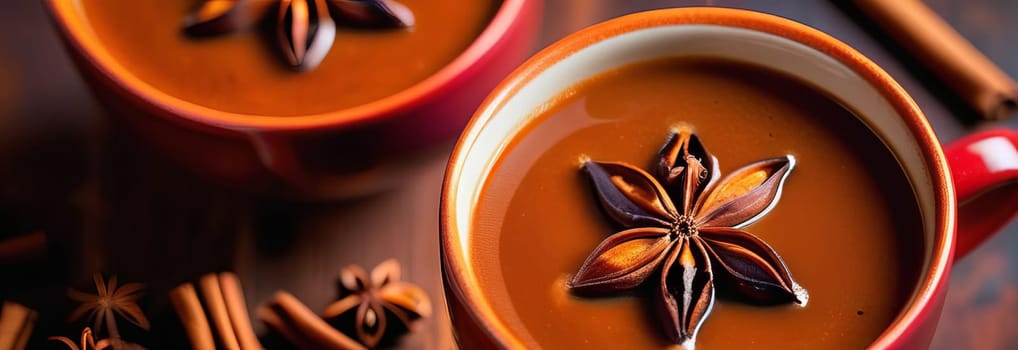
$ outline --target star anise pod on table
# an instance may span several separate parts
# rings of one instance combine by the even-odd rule
[[[80,319],[88,313],[88,318],[95,320],[92,327],[98,334],[104,325],[108,328],[108,337],[114,341],[121,340],[116,320],[118,316],[140,328],[149,330],[149,322],[136,302],[141,296],[141,291],[144,287],[139,283],[128,283],[118,287],[116,276],[111,277],[108,282],[104,283],[102,275],[97,273],[92,276],[96,290],[96,294],[85,293],[71,289],[68,293],[70,298],[81,303],[72,313],[70,317],[71,321]]]
[[[392,0],[205,0],[184,20],[183,27],[186,33],[193,36],[213,36],[248,29],[265,20],[272,24],[280,52],[290,66],[299,71],[309,70],[317,66],[324,58],[333,44],[337,24],[355,28],[385,29],[411,27],[414,23],[414,16],[406,6]]]
[[[646,283],[654,286],[655,305],[669,337],[678,344],[692,345],[698,330],[713,306],[715,284],[732,288],[737,295],[755,303],[772,304],[792,302],[805,305],[809,295],[793,279],[781,257],[763,240],[741,229],[761,218],[776,205],[787,177],[796,164],[792,155],[758,161],[748,165],[721,179],[717,158],[711,155],[690,128],[681,128],[672,133],[660,152],[655,176],[626,163],[584,160],[582,169],[589,177],[604,210],[613,221],[627,229],[609,236],[588,257],[568,284],[574,293],[584,295],[602,295],[630,291]]]
[[[396,260],[390,259],[381,263],[373,269],[369,277],[366,271],[359,266],[353,265],[343,268],[340,272],[339,286],[341,298],[327,307],[321,317],[332,322],[345,315],[353,315],[355,331],[339,329],[345,333],[355,336],[364,346],[371,347],[377,346],[387,334],[393,337],[404,332],[414,330],[416,323],[420,319],[431,315],[431,303],[426,293],[416,285],[401,281],[400,265]]]

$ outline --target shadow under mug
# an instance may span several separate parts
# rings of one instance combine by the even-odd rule
[[[469,262],[478,258],[470,251],[471,241],[486,238],[473,236],[474,213],[485,180],[504,146],[536,116],[534,112],[560,92],[599,73],[633,62],[671,56],[712,56],[761,65],[822,87],[844,104],[888,146],[911,182],[922,216],[925,262],[908,303],[871,346],[875,348],[921,348],[929,345],[940,314],[953,258],[962,256],[1014,217],[1018,202],[1018,132],[1002,130],[974,134],[943,147],[920,110],[908,94],[881,68],[848,45],[805,25],[770,15],[740,10],[709,8],[687,8],[652,11],[621,17],[577,32],[541,51],[504,80],[478,110],[456,146],[446,173],[441,206],[441,245],[447,298],[460,345],[469,348],[481,347],[522,348],[529,344],[499,317],[479,283],[479,271]]]
[[[349,198],[374,192],[399,182],[402,174],[410,173],[422,156],[439,151],[460,132],[466,121],[490,89],[530,53],[537,37],[542,0],[502,0],[488,25],[471,44],[450,63],[414,86],[382,99],[352,108],[313,115],[281,117],[232,113],[212,109],[170,96],[134,76],[109,53],[90,26],[79,0],[47,0],[46,5],[79,70],[98,98],[140,139],[153,145],[156,150],[206,178],[240,189],[299,198]]]

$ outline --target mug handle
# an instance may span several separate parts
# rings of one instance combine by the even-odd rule
[[[958,202],[956,258],[964,257],[973,249],[1012,220],[1018,213],[1018,131],[1002,129],[974,133],[945,146],[944,151],[951,170]]]

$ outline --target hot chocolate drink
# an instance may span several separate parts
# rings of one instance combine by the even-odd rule
[[[749,164],[770,158],[795,160],[771,210],[740,230],[750,232],[771,247],[790,273],[786,289],[800,286],[808,291],[808,300],[786,300],[751,298],[730,280],[715,280],[713,308],[707,307],[694,342],[698,348],[864,348],[894,320],[916,284],[924,245],[920,217],[912,187],[891,151],[850,111],[816,87],[765,68],[712,58],[665,58],[626,66],[600,74],[566,91],[518,134],[501,154],[482,190],[471,235],[492,238],[471,240],[472,261],[479,278],[497,312],[520,338],[545,348],[667,348],[677,343],[660,317],[655,288],[660,288],[662,262],[646,271],[646,282],[620,293],[593,296],[573,290],[588,264],[584,262],[607,240],[634,226],[605,203],[607,197],[587,166],[589,161],[623,163],[663,183],[669,175],[655,172],[674,130],[691,130],[715,158],[721,175],[728,175]],[[703,247],[707,253],[690,255],[699,270],[709,261],[718,277],[725,266],[717,259],[719,248]],[[626,191],[626,184],[640,182],[614,172],[603,179]],[[684,252],[674,253],[672,272],[679,268]],[[695,310],[682,314],[687,323],[696,321]],[[672,196],[675,209],[682,207],[680,194]],[[632,263],[621,258],[603,264]],[[638,211],[650,212],[656,204],[649,204]],[[696,293],[687,293],[685,301],[696,300]],[[683,305],[682,292],[675,299]]]

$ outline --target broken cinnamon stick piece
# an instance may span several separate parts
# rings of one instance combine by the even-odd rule
[[[24,306],[13,302],[4,301],[0,309],[0,349],[4,349],[21,350],[25,349],[28,339],[32,331],[37,315],[35,311]]]
[[[295,297],[287,292],[278,292],[271,305],[259,311],[259,316],[264,322],[278,331],[282,335],[299,347],[304,348],[353,349],[365,349],[364,346],[334,329]]]
[[[966,103],[984,119],[1003,119],[1018,112],[1018,84],[935,13],[918,0],[853,0],[849,2],[874,22],[898,44],[911,54],[957,94]]]
[[[211,330],[205,316],[200,302],[193,286],[191,283],[185,283],[170,291],[170,298],[176,312],[186,331],[192,347],[197,350],[211,349],[215,349],[215,344]]]

